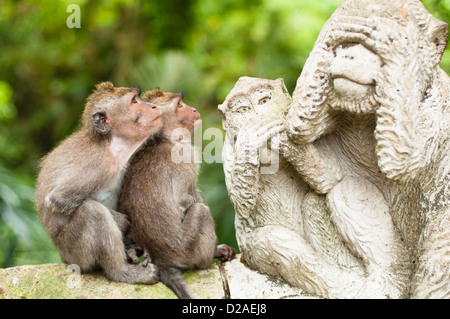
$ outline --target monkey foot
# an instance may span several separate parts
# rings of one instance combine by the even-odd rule
[[[223,262],[232,260],[235,256],[236,254],[234,249],[224,244],[217,246],[216,251],[214,255],[214,258],[218,258],[219,260]]]

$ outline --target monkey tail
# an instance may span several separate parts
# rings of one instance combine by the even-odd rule
[[[172,289],[177,296],[181,299],[193,299],[195,298],[193,294],[182,276],[181,270],[175,267],[170,267],[166,268],[160,268],[160,278],[163,283],[171,289]]]

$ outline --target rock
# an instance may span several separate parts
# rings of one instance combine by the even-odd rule
[[[224,267],[221,270],[224,279],[225,276],[225,293],[228,298],[233,299],[295,299],[299,298],[303,299],[310,298],[299,288],[293,287],[279,279],[271,278],[268,276],[260,273],[249,268],[239,255],[237,258],[230,262],[226,263]]]
[[[0,270],[0,299],[18,298],[27,299],[114,299],[172,299],[176,298],[175,294],[162,283],[151,285],[133,285],[108,281],[101,273],[86,274],[79,276],[65,264],[44,264],[42,265],[30,265],[14,267]],[[196,296],[203,299],[223,298],[223,290],[218,265],[213,265],[209,270],[185,272],[184,277]]]
[[[66,264],[54,263],[56,264],[29,265],[0,269],[0,299],[177,299],[176,295],[162,283],[151,285],[133,285],[108,281],[101,273],[96,273],[79,275]],[[230,262],[213,264],[208,270],[192,271],[184,273],[184,278],[198,299],[278,299],[309,298],[301,289],[291,286],[279,279],[273,279],[266,275],[251,270],[238,254],[235,259]]]

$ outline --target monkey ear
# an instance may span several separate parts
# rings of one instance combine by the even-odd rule
[[[100,112],[95,112],[92,116],[93,120],[93,124],[96,131],[103,135],[107,134],[111,131],[111,127],[112,123],[105,111],[98,111]]]
[[[432,18],[432,22],[430,27],[431,31],[431,40],[436,46],[436,64],[438,64],[441,60],[447,45],[448,37],[448,27],[447,23],[441,21],[435,18]]]

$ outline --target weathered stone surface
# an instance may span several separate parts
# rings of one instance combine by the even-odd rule
[[[29,299],[114,299],[173,299],[178,297],[162,283],[152,285],[133,285],[108,281],[102,274],[85,274],[78,277],[64,264],[45,264],[43,265],[20,266],[0,270],[0,299],[18,298]],[[197,298],[208,299],[223,298],[223,290],[221,278],[217,265],[213,265],[210,269],[199,271],[191,271],[184,274],[185,279]]]
[[[311,297],[307,295],[299,288],[293,287],[282,280],[278,278],[271,278],[268,276],[252,270],[241,258],[240,254],[236,259],[226,263],[223,268],[222,273],[225,278],[226,296],[231,299],[306,299]]]
[[[133,285],[108,281],[101,273],[85,274],[78,277],[66,264],[44,264],[42,265],[33,265],[19,266],[0,270],[0,299],[177,299],[176,295],[162,283],[151,285]],[[184,274],[185,279],[197,298],[202,299],[255,299],[264,298],[268,299],[311,298],[300,289],[291,286],[282,280],[265,275],[251,270],[245,262],[241,260],[241,255],[237,255],[233,261],[219,264],[214,264],[210,269],[198,271],[189,271]]]

